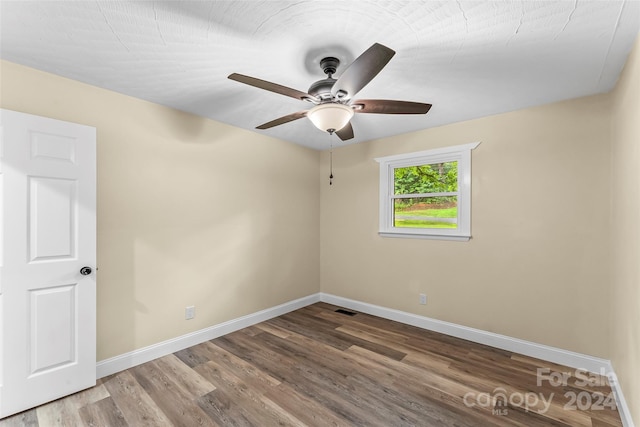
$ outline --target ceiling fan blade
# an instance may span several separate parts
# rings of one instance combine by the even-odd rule
[[[232,73],[227,78],[255,87],[301,100],[309,100],[318,101],[317,98],[307,93],[281,85],[256,78],[236,73]]]
[[[375,43],[355,60],[341,75],[333,86],[331,92],[335,96],[342,99],[352,97],[371,81],[386,65],[395,54],[395,51],[381,44]]]
[[[268,122],[256,127],[256,129],[260,129],[262,130],[267,129],[283,124],[306,117],[307,112],[306,110],[287,115]]]
[[[348,122],[343,128],[335,132],[338,137],[343,141],[351,139],[354,137],[354,134],[352,126],[350,122]]]
[[[423,103],[405,101],[389,100],[363,99],[355,100],[351,104],[354,109],[355,113],[366,113],[389,114],[426,114],[430,109],[432,105]]]

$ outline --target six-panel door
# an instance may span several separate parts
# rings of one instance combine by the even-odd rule
[[[96,349],[96,279],[95,275],[96,257],[96,131],[91,127],[0,109],[1,136],[0,145],[0,189],[2,246],[0,256],[0,418],[95,385]],[[86,275],[79,273],[85,265],[93,271]]]

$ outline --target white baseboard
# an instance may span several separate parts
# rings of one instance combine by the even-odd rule
[[[613,390],[620,415],[625,427],[634,427],[628,407],[610,361],[553,347],[443,321],[325,293],[317,293],[207,328],[101,361],[97,363],[97,378],[101,378],[221,336],[301,308],[320,301],[440,333],[559,364],[600,374],[607,373]]]
[[[113,374],[184,349],[221,336],[281,315],[320,301],[320,294],[314,294],[244,316],[168,340],[97,362],[97,379]]]
[[[607,373],[624,427],[634,427],[629,410],[610,361],[599,358],[515,338],[426,317],[325,293],[320,293],[320,301],[391,320],[482,344],[578,369],[582,369],[598,374]]]
[[[617,377],[611,364],[609,364],[608,374],[609,382],[613,390],[616,402],[617,407],[624,427],[634,427],[634,423],[632,419],[630,410],[625,399]]]

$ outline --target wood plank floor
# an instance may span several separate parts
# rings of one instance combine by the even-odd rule
[[[385,426],[587,426],[602,427],[622,425],[618,412],[605,406],[611,389],[603,378],[583,375],[572,369],[360,313],[350,316],[336,311],[339,307],[318,303],[99,380],[96,387],[2,420],[0,426],[110,426]],[[564,371],[572,374],[565,383],[554,382]],[[546,368],[547,377],[539,379],[537,368]]]

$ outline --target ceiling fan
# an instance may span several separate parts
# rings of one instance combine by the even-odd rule
[[[314,82],[306,92],[301,91],[260,79],[236,73],[230,74],[228,78],[248,85],[312,103],[314,108],[293,113],[259,125],[256,129],[266,129],[287,123],[307,116],[316,127],[331,134],[335,133],[343,141],[355,137],[350,121],[355,113],[404,114],[427,114],[432,104],[405,101],[373,99],[353,99],[353,97],[381,71],[395,54],[393,50],[383,45],[375,43],[357,58],[353,62],[337,79],[332,78],[341,62],[336,57],[325,57],[319,63],[327,78]]]

